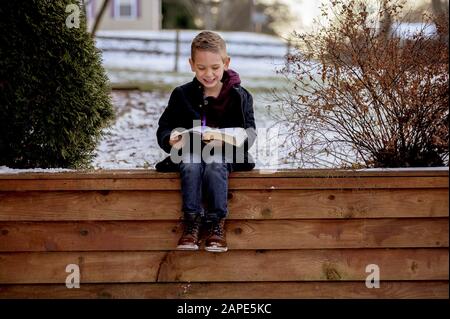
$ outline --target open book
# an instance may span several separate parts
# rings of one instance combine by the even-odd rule
[[[191,132],[195,134],[200,134],[203,141],[219,140],[224,142],[230,144],[240,147],[244,143],[248,136],[244,128],[239,127],[223,128],[213,128],[206,126],[204,127],[198,126],[189,129],[181,131],[173,131],[170,138],[173,139],[180,135]]]

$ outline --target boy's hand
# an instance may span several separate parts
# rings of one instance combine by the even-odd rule
[[[182,136],[183,135],[179,135],[175,137],[169,139],[169,143],[171,147],[176,147],[174,148],[179,149],[183,147],[184,143]]]

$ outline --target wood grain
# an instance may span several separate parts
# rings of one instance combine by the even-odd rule
[[[67,264],[78,264],[81,272],[81,283],[182,282],[228,282],[267,281],[346,281],[365,280],[367,274],[365,270],[367,265],[374,264],[379,266],[382,280],[448,280],[448,249],[444,248],[414,249],[345,249],[311,250],[276,250],[246,251],[238,250],[225,253],[191,252],[172,251],[166,252],[100,252],[0,253],[0,284],[56,283],[64,284],[67,275],[65,271]]]
[[[190,252],[173,250],[181,233],[181,202],[179,173],[158,173],[153,170],[124,170],[76,171],[49,173],[0,174],[0,298],[312,298],[448,298],[448,209],[448,169],[428,169],[350,170],[281,170],[272,174],[262,171],[231,173],[229,185],[229,217],[227,223],[227,237],[230,250],[226,253]],[[366,289],[364,282],[368,274],[365,267],[374,263],[380,267],[381,289]],[[79,265],[81,272],[81,289],[66,289],[67,264]]]
[[[393,178],[389,177],[336,177],[311,177],[297,178],[266,176],[265,177],[243,178],[230,178],[229,183],[229,188],[233,190],[252,189],[270,190],[281,189],[383,189],[408,188],[448,188],[448,177],[442,176],[408,177],[402,176]],[[83,179],[79,177],[72,179],[0,179],[0,191],[36,191],[51,190],[55,191],[62,190],[180,190],[180,178],[113,178]]]
[[[448,247],[448,218],[429,218],[407,219],[307,220],[231,220],[226,223],[228,245],[230,250],[239,249],[309,249],[332,248],[381,248],[422,247]],[[112,251],[135,250],[173,250],[182,232],[182,223],[174,221],[132,221],[110,222],[0,222],[0,251],[7,252],[34,251]]]
[[[367,289],[363,280],[357,282],[245,282],[223,283],[146,283],[124,284],[81,284],[79,289],[69,289],[63,284],[38,285],[34,284],[22,285],[0,285],[0,299],[7,299],[24,298],[29,299],[88,298],[106,299],[115,298],[125,299],[129,298],[166,299],[266,299],[285,299],[316,298],[339,299],[343,298],[360,299],[388,298],[399,299],[449,299],[449,281],[382,281],[379,289]]]
[[[229,192],[229,219],[292,219],[315,218],[345,218],[420,217],[448,217],[449,205],[448,189],[395,189],[389,190],[379,189],[362,190],[242,190]],[[93,220],[160,220],[179,219],[181,215],[181,194],[177,191],[25,191],[21,192],[0,192],[0,220],[35,221]]]

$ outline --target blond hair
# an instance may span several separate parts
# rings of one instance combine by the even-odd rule
[[[222,59],[225,59],[227,57],[226,48],[226,44],[222,37],[216,33],[211,31],[203,31],[197,35],[193,40],[191,46],[191,59],[194,60],[194,55],[197,50],[208,51],[218,53],[222,56]]]

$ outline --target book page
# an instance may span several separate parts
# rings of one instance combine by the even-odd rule
[[[242,145],[248,137],[246,131],[242,127],[220,128],[213,128],[206,126],[204,127],[198,126],[189,129],[181,131],[176,131],[176,130],[172,132],[170,138],[174,139],[181,135],[191,132],[195,134],[199,134],[202,136],[202,140],[207,141],[216,140],[220,140],[226,143],[232,144],[238,146]]]

